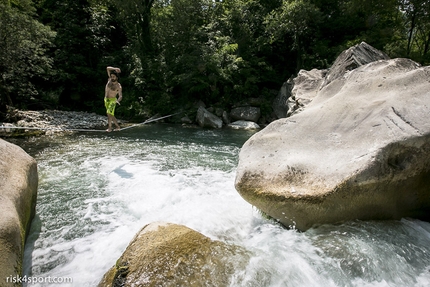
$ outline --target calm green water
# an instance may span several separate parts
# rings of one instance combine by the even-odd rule
[[[212,238],[240,245],[252,252],[253,256],[245,270],[237,270],[231,280],[233,286],[430,286],[430,223],[408,219],[400,221],[370,222],[351,222],[340,225],[328,225],[302,232],[284,229],[274,222],[261,217],[259,212],[241,198],[233,187],[239,149],[253,132],[225,130],[206,130],[159,124],[154,124],[111,134],[99,133],[44,137],[17,143],[38,160],[40,182],[36,215],[26,250],[25,271],[27,275],[45,277],[71,277],[74,283],[60,286],[96,286],[104,274],[117,260],[133,237],[144,225],[156,221],[162,221],[183,224]],[[33,284],[27,286],[58,286],[46,284]]]

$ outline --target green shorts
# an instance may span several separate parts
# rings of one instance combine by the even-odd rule
[[[106,109],[107,114],[114,116],[114,115],[116,104],[117,99],[115,98],[104,98],[104,101]]]

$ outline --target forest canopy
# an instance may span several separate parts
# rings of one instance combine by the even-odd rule
[[[208,105],[217,105],[225,108],[249,98],[272,98],[285,80],[302,69],[328,68],[342,50],[364,41],[392,57],[408,57],[424,65],[430,64],[430,0],[185,0],[62,0],[0,0],[0,105],[3,110],[7,105],[31,109],[54,108],[93,111],[104,114],[102,99],[107,78],[106,66],[121,67],[120,81],[124,90],[124,100],[120,113],[127,117],[168,112],[175,108],[202,101]]]

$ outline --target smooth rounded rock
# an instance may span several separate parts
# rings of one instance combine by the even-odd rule
[[[0,286],[19,286],[22,284],[14,284],[13,280],[6,280],[12,276],[22,276],[22,262],[23,258],[25,241],[33,218],[35,214],[35,209],[37,194],[38,178],[36,161],[26,153],[19,147],[0,139]]]
[[[360,219],[398,219],[404,217],[430,219],[430,67],[422,67],[408,59],[393,59],[376,61],[359,67],[333,80],[321,89],[313,100],[303,111],[288,118],[275,121],[249,139],[241,149],[235,184],[237,190],[246,200],[285,225],[305,230],[314,225]]]

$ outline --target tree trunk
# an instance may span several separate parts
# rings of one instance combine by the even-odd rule
[[[5,88],[4,81],[0,79],[0,104],[2,107],[7,105],[12,106],[13,106],[13,103],[8,90],[6,86]]]
[[[408,38],[407,51],[407,56],[409,56],[412,48],[412,42],[413,34],[415,29],[416,23],[416,11],[414,11],[412,16],[411,19],[411,26],[409,32]]]
[[[430,32],[429,32],[425,43],[423,55],[424,56],[429,52],[430,46]]]

